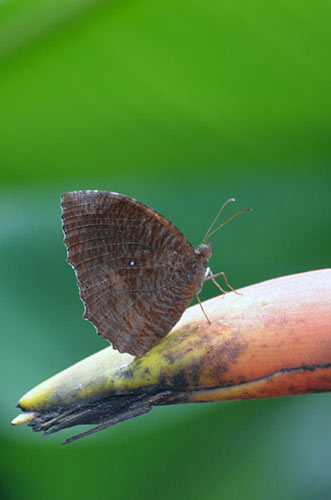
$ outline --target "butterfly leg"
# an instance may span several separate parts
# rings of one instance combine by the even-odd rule
[[[211,322],[208,317],[203,307],[200,299],[198,293],[196,293],[196,297],[199,304],[203,313],[207,320],[210,325],[211,323]]]
[[[214,275],[211,270],[210,267],[207,267],[205,274],[205,281],[210,280],[211,280],[220,291],[225,294],[228,293],[227,291],[223,289],[215,279],[215,277],[216,277],[223,273],[219,273],[215,275]]]
[[[228,287],[232,291],[238,295],[242,295],[242,294],[236,291],[230,284],[224,272],[220,272],[215,274],[214,275],[209,267],[206,270],[205,277],[205,281],[208,280],[212,280],[212,281],[219,290],[223,293],[228,293],[228,291],[224,290],[215,279],[215,278],[219,276],[223,276],[225,282]]]

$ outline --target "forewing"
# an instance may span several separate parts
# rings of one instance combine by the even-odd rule
[[[64,194],[61,202],[64,237],[64,241],[68,251],[68,261],[75,270],[81,297],[85,307],[84,317],[94,324],[99,334],[109,340],[117,350],[139,356],[146,352],[170,331],[192,299],[196,287],[194,283],[195,255],[194,250],[183,234],[166,219],[148,207],[135,200],[119,194],[100,191],[78,191]]]

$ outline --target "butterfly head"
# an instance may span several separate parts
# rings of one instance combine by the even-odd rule
[[[208,243],[204,243],[206,242],[201,243],[195,250],[195,253],[200,256],[203,261],[207,262],[210,258],[212,254],[212,246],[213,242],[212,240]]]

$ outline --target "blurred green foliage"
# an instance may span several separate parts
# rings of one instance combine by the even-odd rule
[[[328,394],[270,400],[157,408],[148,414],[65,448],[58,446],[70,432],[45,438],[32,434],[29,428],[9,428],[17,398],[39,382],[106,345],[82,319],[82,310],[73,273],[66,263],[60,224],[59,195],[68,190],[92,188],[119,191],[149,204],[176,224],[196,246],[224,199],[235,195],[237,202],[224,216],[249,206],[254,212],[240,216],[214,237],[213,272],[224,270],[235,288],[270,278],[329,266],[330,250],[330,51],[330,2],[194,1],[153,2],[149,0],[103,2],[95,0],[16,0],[0,2],[0,254],[1,258],[0,309],[3,343],[1,365],[1,493],[3,499],[145,498],[235,499],[325,499],[331,497],[331,442],[329,420],[331,401]],[[211,284],[204,285],[203,299],[218,293]]]

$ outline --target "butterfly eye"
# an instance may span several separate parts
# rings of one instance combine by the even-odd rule
[[[136,263],[136,261],[135,260],[131,260],[130,262],[130,266],[133,267]]]

